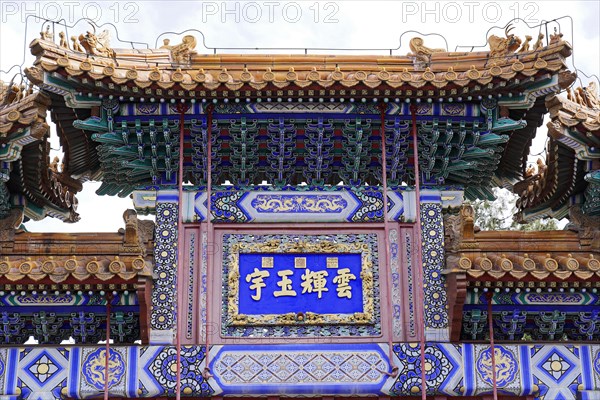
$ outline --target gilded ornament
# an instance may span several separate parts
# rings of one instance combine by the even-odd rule
[[[381,68],[383,69],[377,74],[377,78],[382,81],[386,81],[389,80],[390,76],[390,74],[385,68]]]
[[[343,74],[340,69],[339,67],[336,67],[334,71],[331,74],[331,79],[333,79],[335,81],[339,81],[343,79]]]
[[[484,254],[483,253],[483,257],[480,261],[480,268],[484,271],[489,271],[492,269],[493,265],[492,261]]]
[[[400,78],[402,81],[409,82],[413,81],[413,75],[409,72],[407,68],[403,68],[405,69],[400,73]]]
[[[472,65],[468,71],[467,70],[466,74],[469,79],[475,80],[480,78],[481,77],[481,73],[476,69],[474,65]]]
[[[461,256],[458,263],[459,267],[464,270],[468,270],[471,269],[472,265],[472,263],[470,259],[464,256]]]
[[[320,80],[320,75],[314,66],[310,72],[309,72],[307,76],[308,80],[312,81],[316,81]]]
[[[25,275],[29,274],[32,270],[33,268],[33,264],[29,261],[28,261],[21,263],[19,266],[19,271],[20,273]]]
[[[556,271],[558,268],[558,262],[552,258],[551,259],[550,254],[546,254],[546,258],[544,262],[544,267],[547,271],[552,272]]]
[[[495,64],[493,64],[489,71],[491,76],[498,76],[502,74],[502,68],[498,66]]]
[[[424,73],[423,71],[422,78],[426,81],[433,81],[435,78],[435,74],[433,73],[429,67],[427,67],[425,71]]]
[[[174,82],[182,82],[184,78],[184,74],[182,73],[181,68],[177,68],[177,70],[176,71],[172,73],[171,78]]]
[[[226,83],[232,81],[232,76],[228,73],[226,68],[223,68],[219,74],[217,78],[218,81],[222,83]]]
[[[266,72],[263,75],[263,80],[267,82],[271,82],[275,80],[275,76],[273,72],[272,73],[271,68],[267,68]]]
[[[548,65],[548,63],[543,59],[539,58],[535,61],[534,66],[537,69],[542,69],[547,67]]]
[[[115,71],[114,66],[110,65],[104,67],[102,73],[107,76],[113,76]]]
[[[511,68],[513,71],[518,72],[523,71],[525,67],[523,63],[517,60],[512,64]]]
[[[286,80],[290,82],[297,80],[298,76],[293,67],[290,67],[289,71],[286,74]]]
[[[535,270],[536,266],[536,264],[534,260],[528,257],[528,254],[524,254],[525,257],[522,263],[524,269],[528,271],[532,271]]]
[[[42,263],[42,267],[41,268],[44,273],[51,274],[54,272],[57,266],[57,264],[50,256],[50,259]]]
[[[85,269],[86,269],[87,272],[91,274],[96,274],[100,269],[100,264],[95,260],[88,262]]]
[[[453,80],[457,79],[457,75],[453,68],[454,67],[449,67],[447,72],[445,73],[444,74],[445,79],[449,81],[453,81]]]
[[[132,268],[138,271],[139,271],[143,270],[146,264],[144,259],[140,257],[136,257],[132,262]]]
[[[118,274],[120,272],[125,271],[125,264],[121,261],[120,260],[118,256],[116,256],[114,261],[112,261],[109,265],[109,271],[114,274]]]
[[[126,74],[126,78],[130,80],[134,80],[138,78],[138,73],[134,66],[134,68],[133,69],[127,70]]]
[[[80,63],[79,68],[82,71],[88,72],[92,70],[92,65],[87,59]]]
[[[207,81],[207,75],[204,70],[205,69],[200,69],[200,70],[196,75],[195,73],[192,77],[196,82],[203,83]]]
[[[69,59],[66,55],[65,57],[59,57],[56,62],[60,67],[68,67],[69,65]]]
[[[21,113],[20,112],[16,110],[11,110],[7,115],[7,117],[6,117],[9,122],[14,122],[18,121],[21,117]]]
[[[72,256],[72,258],[65,261],[64,267],[67,271],[72,272],[76,270],[77,268],[77,261],[75,256]]]
[[[359,81],[362,81],[366,79],[367,77],[367,76],[366,72],[362,71],[358,71],[354,74],[354,78]]]
[[[245,83],[250,82],[253,80],[253,77],[246,67],[244,67],[243,71],[240,75],[240,80]]]
[[[0,261],[0,274],[7,274],[10,270],[11,268],[9,260],[8,262],[8,257],[5,257],[5,261],[4,259],[1,263]]]
[[[593,254],[591,254],[587,264],[587,268],[590,270],[595,272],[600,270],[600,260],[596,259],[595,259]]]
[[[513,268],[513,264],[508,258],[507,259],[505,254],[502,254],[502,258],[500,264],[500,268],[504,271],[508,272],[512,270]]]

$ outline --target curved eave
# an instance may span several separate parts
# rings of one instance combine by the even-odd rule
[[[31,45],[32,51],[37,57],[35,66],[45,73],[57,73],[72,80],[74,88],[81,92],[124,94],[135,97],[157,95],[186,98],[196,96],[218,98],[237,96],[253,96],[270,90],[276,97],[280,91],[282,96],[311,96],[307,91],[324,91],[323,95],[332,95],[331,91],[345,91],[346,95],[420,97],[486,93],[492,89],[496,91],[504,87],[512,91],[519,91],[521,80],[544,73],[554,74],[567,69],[563,59],[571,54],[570,44],[560,41],[536,52],[516,53],[491,59],[489,52],[458,53],[446,52],[433,54],[425,69],[412,56],[387,56],[243,55],[195,55],[187,65],[176,65],[169,61],[169,52],[165,50],[116,50],[115,59],[95,56],[64,49],[49,41],[36,39]],[[29,68],[29,74],[41,74]]]
[[[26,146],[22,152],[22,157],[17,161],[13,163],[13,167],[8,184],[11,193],[23,195],[27,200],[25,204],[26,208],[25,212],[28,217],[37,220],[49,215],[60,219],[66,222],[75,222],[79,220],[79,216],[76,211],[77,205],[76,193],[82,190],[82,186],[80,182],[50,168],[48,157],[49,145],[44,142]],[[32,208],[28,214],[27,208]]]
[[[600,252],[590,248],[583,249],[578,233],[570,231],[550,231],[532,232],[510,231],[482,231],[474,234],[474,239],[468,243],[463,242],[458,245],[462,248],[458,254],[450,255],[447,260],[447,266],[451,273],[465,273],[470,286],[479,286],[484,282],[505,282],[501,285],[510,287],[519,282],[563,282],[567,285],[579,286],[578,282],[600,282]]]

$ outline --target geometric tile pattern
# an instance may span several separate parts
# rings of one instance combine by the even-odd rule
[[[211,349],[216,354],[211,359],[211,371],[215,377],[208,382],[213,382],[220,387],[224,394],[246,393],[251,394],[279,393],[282,389],[291,393],[329,393],[333,394],[352,393],[372,393],[373,388],[379,388],[387,378],[386,372],[390,370],[386,354],[380,346],[369,344],[339,345],[307,345],[233,346],[220,349]]]
[[[425,323],[427,340],[436,341],[446,341],[448,336],[447,284],[445,276],[442,272],[444,268],[444,237],[442,213],[442,205],[435,203],[421,203],[422,244],[423,276],[425,307]]]
[[[156,208],[156,216],[155,239],[154,253],[155,263],[154,274],[157,278],[154,281],[152,293],[152,303],[150,325],[152,330],[163,331],[174,331],[175,327],[175,291],[177,270],[176,266],[177,252],[177,230],[178,210],[177,203],[166,203],[158,202]]]
[[[462,358],[459,347],[449,344],[426,345],[425,352],[425,377],[427,384],[427,394],[432,395],[442,393],[450,395],[460,395],[455,389],[459,385],[462,375]],[[389,390],[392,395],[414,395],[421,392],[421,368],[420,347],[419,343],[403,343],[394,345],[394,351],[399,361],[399,375]]]
[[[581,379],[581,366],[577,347],[573,346],[545,346],[540,345],[531,347],[531,357],[533,372],[534,384],[538,386],[540,395],[540,400],[560,399],[569,400],[575,400],[575,392]]]
[[[419,345],[414,343],[393,343],[394,360],[389,361],[387,344],[363,343],[332,344],[328,343],[306,344],[216,345],[211,348],[209,371],[212,375],[207,381],[203,377],[206,351],[204,346],[183,346],[181,356],[182,364],[182,393],[191,396],[247,395],[256,396],[356,395],[387,396],[419,395],[421,387],[421,367]],[[538,400],[593,399],[600,390],[600,345],[564,345],[495,345],[497,385],[500,393],[533,397]],[[0,348],[0,396],[17,396],[22,399],[54,399],[66,396],[76,399],[102,396],[105,381],[104,366],[106,352],[104,346],[58,348]],[[174,346],[111,346],[108,377],[110,397],[145,398],[173,396],[176,383],[176,350]],[[427,343],[425,361],[428,395],[473,396],[492,393],[490,347],[478,344]],[[392,366],[398,368],[398,376],[388,376]]]
[[[60,397],[60,390],[66,382],[68,365],[68,350],[64,349],[42,348],[38,349],[27,349],[21,352],[20,356],[18,376],[22,394],[25,396],[36,397],[39,393],[48,392]]]
[[[205,366],[205,347],[201,346],[182,346],[181,351],[181,392],[186,395],[193,394],[197,396],[209,396],[214,392],[210,385],[204,381],[202,374]],[[176,387],[177,354],[175,346],[163,347],[145,367],[158,383],[161,387],[167,389],[163,392],[169,396],[174,396]]]

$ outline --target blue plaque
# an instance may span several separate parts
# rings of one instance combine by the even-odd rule
[[[239,313],[247,315],[302,313],[329,314],[351,314],[364,312],[361,272],[361,254],[357,253],[239,253]]]

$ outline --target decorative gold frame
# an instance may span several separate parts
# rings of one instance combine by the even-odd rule
[[[228,261],[229,266],[227,280],[228,290],[227,309],[228,325],[235,326],[258,325],[293,325],[306,324],[310,325],[325,324],[375,324],[375,320],[373,286],[374,286],[372,253],[369,244],[363,243],[335,243],[324,241],[315,243],[303,242],[286,242],[277,239],[261,243],[236,243],[232,244],[229,252]],[[320,314],[311,312],[278,314],[248,315],[239,313],[239,284],[240,280],[239,263],[239,253],[348,253],[361,254],[361,273],[363,301],[363,311],[351,314]]]

